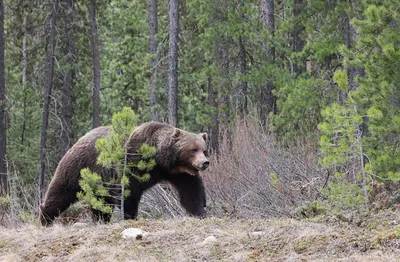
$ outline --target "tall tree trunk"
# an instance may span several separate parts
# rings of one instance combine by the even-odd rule
[[[356,78],[364,75],[364,72],[362,68],[358,67],[354,68],[352,68],[348,69],[348,71],[349,79],[348,77],[349,85],[350,90],[354,90],[357,89],[358,85]],[[353,45],[354,41],[358,38],[358,35],[353,25],[350,24],[350,37],[352,45]]]
[[[149,86],[150,98],[150,108],[151,120],[155,121],[159,121],[159,110],[157,106],[158,101],[157,96],[156,87],[157,89],[157,64],[159,60],[157,49],[158,49],[158,42],[156,38],[156,34],[158,33],[158,19],[157,15],[158,5],[157,0],[149,0],[148,8],[149,20],[149,39],[150,53],[152,54],[151,65],[151,74]]]
[[[0,196],[7,194],[7,169],[6,156],[7,152],[6,141],[7,141],[6,136],[6,99],[5,76],[4,49],[4,2],[0,0]]]
[[[57,8],[58,2],[57,0],[53,0],[52,3],[51,17],[50,26],[50,34],[49,45],[50,47],[48,55],[48,65],[47,76],[45,84],[44,97],[43,110],[42,129],[41,133],[40,156],[40,164],[38,192],[39,203],[43,202],[42,201],[44,181],[46,168],[46,152],[47,132],[49,113],[50,98],[52,90],[53,85],[53,81],[55,53],[55,47],[56,43],[55,38],[55,30],[57,14]]]
[[[344,44],[348,49],[352,49],[356,40],[358,36],[357,32],[354,27],[351,23],[351,12],[343,12],[343,21],[344,29],[343,27],[344,39]],[[348,85],[349,91],[353,91],[357,89],[359,85],[357,81],[356,82],[357,77],[361,77],[364,76],[364,71],[361,67],[351,68],[347,67],[348,81]],[[366,123],[366,119],[367,118],[363,117],[363,122],[358,127],[361,133],[361,137],[365,136],[368,131],[368,127]],[[350,9],[354,14],[359,8],[360,0],[358,0],[348,4],[351,5]],[[345,103],[347,96],[347,92],[341,92],[343,93],[341,97],[343,101],[341,102]],[[366,159],[361,161],[361,163],[367,163],[368,159]],[[366,187],[365,180],[363,180],[363,187]],[[364,166],[361,167],[363,170]]]
[[[247,81],[240,80],[239,87],[237,91],[237,101],[238,99],[237,105],[240,115],[242,118],[248,113],[247,106],[247,93],[248,85]],[[239,54],[240,72],[243,78],[247,73],[246,56],[246,52],[242,36],[240,36],[239,39]]]
[[[212,78],[210,77],[209,76],[207,86],[208,84],[208,103],[211,108],[210,118],[215,120],[215,121],[210,127],[208,133],[209,131],[210,139],[209,144],[211,149],[214,153],[218,155],[219,151],[219,114],[217,98],[217,92],[214,87],[212,82]]]
[[[23,13],[23,30],[22,51],[22,88],[24,97],[23,98],[23,119],[21,135],[21,145],[24,145],[26,128],[27,116],[27,94],[26,90],[27,76],[27,51],[26,47],[27,27],[27,14],[24,8]]]
[[[302,14],[304,7],[304,0],[294,0],[294,7],[293,11],[294,19],[294,30],[292,36],[293,34],[293,50],[294,52],[298,52],[302,51],[303,48],[305,43],[303,39],[301,37],[302,32],[303,34],[304,28],[300,15]],[[305,65],[299,65],[295,63],[293,66],[293,70],[296,75],[298,75],[302,72],[304,71]]]
[[[358,36],[358,35],[354,27],[351,23],[351,18],[349,14],[345,12],[342,13],[343,19],[343,23],[344,27],[343,29],[344,39],[344,43],[347,48],[350,49],[352,48]],[[347,68],[348,80],[349,90],[354,90],[358,87],[358,83],[356,82],[356,78],[359,76],[363,76],[364,74],[363,70],[360,68]],[[350,9],[354,9],[357,10],[358,5],[360,1],[355,1],[354,6]]]
[[[174,126],[178,127],[178,63],[178,43],[179,21],[179,7],[178,0],[170,0],[169,13],[169,46],[168,57],[169,61],[168,76],[169,94],[168,99],[168,115],[169,123]]]
[[[91,26],[91,40],[93,55],[93,81],[94,85],[93,94],[93,125],[92,123],[93,128],[100,126],[100,56],[99,51],[98,32],[96,19],[95,4],[95,0],[90,0],[89,11],[90,20]]]
[[[276,106],[276,99],[272,92],[274,88],[271,80],[267,80],[266,84],[261,89],[260,113],[260,117],[263,125],[267,124],[268,117],[271,112],[275,112]],[[275,34],[275,21],[274,16],[275,8],[273,0],[259,0],[259,12],[260,18],[264,27],[268,29],[273,38]],[[273,44],[264,41],[265,53],[265,59],[268,64],[275,64],[275,48]]]
[[[229,63],[230,55],[229,50],[226,44],[223,43],[216,47],[217,52],[216,59],[218,62],[220,68],[221,76],[220,78],[222,82],[219,91],[220,102],[218,104],[218,113],[219,125],[218,129],[219,133],[223,138],[227,138],[226,141],[222,140],[219,144],[225,143],[230,149],[232,145],[230,139],[231,135],[231,114],[232,116],[231,107],[231,99],[230,101],[232,87],[231,82],[229,71]],[[220,150],[224,150],[224,147],[221,147]]]
[[[64,78],[62,92],[62,97],[61,101],[62,105],[62,112],[61,119],[62,123],[61,144],[61,155],[64,155],[68,149],[70,145],[71,131],[71,120],[73,108],[72,105],[73,104],[72,95],[73,86],[75,75],[75,67],[74,69],[76,55],[75,40],[74,28],[73,27],[75,19],[75,0],[64,0],[67,5],[67,15],[64,15],[65,32],[65,45],[64,50],[67,57],[67,70],[64,75]]]

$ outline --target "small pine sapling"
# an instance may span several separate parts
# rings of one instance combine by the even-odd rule
[[[81,177],[80,184],[82,191],[78,193],[78,199],[86,200],[96,209],[106,213],[112,213],[112,207],[108,205],[104,202],[105,197],[111,197],[110,190],[116,190],[120,188],[120,196],[115,198],[119,200],[121,218],[124,213],[124,199],[129,196],[131,192],[127,188],[130,183],[130,176],[142,183],[149,180],[150,176],[149,172],[156,164],[154,157],[156,148],[144,144],[140,147],[137,153],[140,159],[134,162],[128,162],[128,154],[125,143],[135,128],[137,123],[137,118],[132,109],[126,107],[121,111],[114,114],[112,118],[111,133],[107,138],[101,138],[96,141],[96,149],[99,153],[97,163],[105,168],[115,170],[115,177],[110,178],[108,181],[103,181],[100,175],[85,169],[81,170]],[[139,170],[142,174],[136,174],[135,170]]]
[[[330,199],[349,207],[352,203],[356,206],[361,202],[366,203],[368,199],[367,176],[366,165],[363,158],[367,157],[363,149],[363,134],[362,130],[363,118],[367,117],[371,118],[374,115],[361,115],[359,111],[356,103],[352,97],[355,92],[348,92],[346,104],[340,105],[335,103],[323,110],[322,114],[324,121],[318,126],[321,133],[320,144],[321,156],[320,161],[322,165],[332,170],[335,174],[334,178],[338,181],[338,185],[330,181],[329,186],[330,191],[325,191]],[[348,90],[347,75],[343,70],[337,70],[335,74],[335,80],[341,89]]]
[[[89,168],[81,169],[81,179],[79,180],[79,184],[82,190],[82,191],[78,192],[77,195],[78,199],[85,201],[89,203],[93,209],[96,209],[105,213],[111,213],[112,209],[111,206],[105,204],[105,197],[109,197],[109,192],[102,183],[101,176],[94,172],[91,172]]]

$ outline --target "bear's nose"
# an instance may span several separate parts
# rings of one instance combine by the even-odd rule
[[[208,167],[210,163],[209,161],[205,161],[203,164],[203,167],[204,169],[208,168]]]

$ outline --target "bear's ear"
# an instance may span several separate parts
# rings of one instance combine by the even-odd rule
[[[180,129],[176,128],[175,129],[172,135],[172,138],[175,139],[179,137],[181,133]]]
[[[200,134],[201,136],[204,140],[205,141],[207,142],[208,138],[208,134],[205,132]]]

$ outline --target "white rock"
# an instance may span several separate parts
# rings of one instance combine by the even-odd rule
[[[254,232],[249,233],[254,236],[261,236],[267,233],[263,231],[256,231]]]
[[[217,242],[217,238],[215,236],[211,235],[204,239],[203,244],[214,243],[212,242]]]
[[[125,238],[130,238],[141,239],[145,236],[149,234],[141,229],[137,228],[129,228],[122,231],[122,237]]]
[[[84,228],[88,226],[88,224],[87,223],[77,222],[78,223],[74,223],[72,227],[75,228]]]

